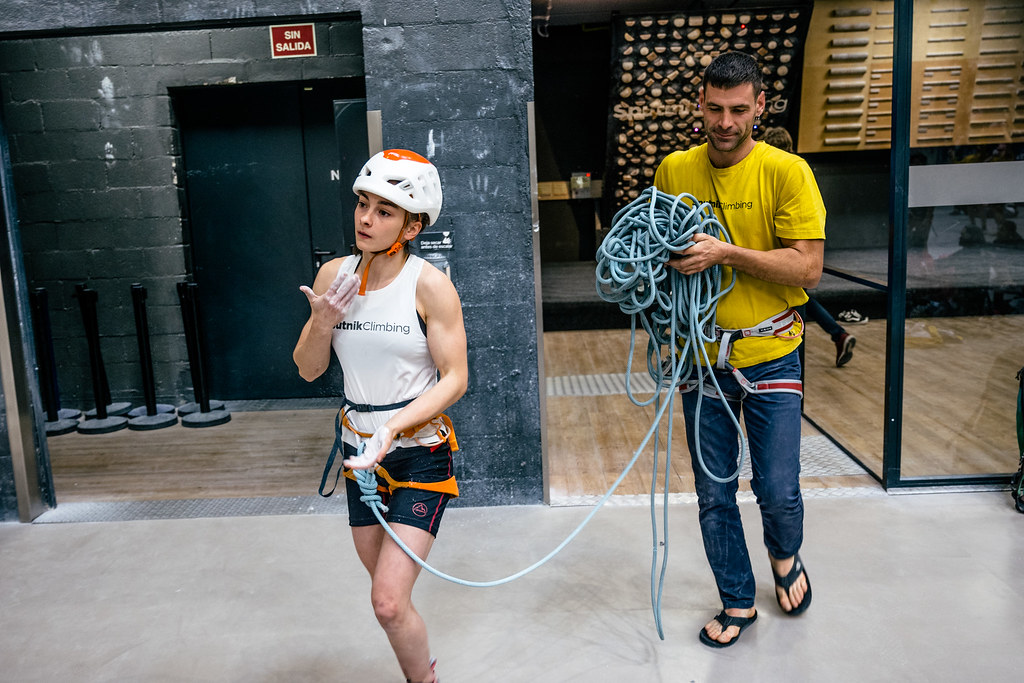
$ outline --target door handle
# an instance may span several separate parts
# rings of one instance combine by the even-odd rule
[[[336,255],[336,250],[322,250],[314,247],[313,253],[313,257],[315,270],[319,270],[323,263],[324,257]]]

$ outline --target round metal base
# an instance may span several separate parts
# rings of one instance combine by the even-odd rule
[[[131,403],[125,402],[115,402],[106,406],[106,412],[108,417],[126,415],[131,409]],[[87,420],[95,418],[97,414],[97,409],[87,410],[85,414]]]
[[[181,422],[184,427],[205,427],[221,425],[230,421],[231,417],[230,411],[222,410],[212,410],[206,413],[198,412],[191,413],[181,416]]]
[[[57,419],[59,420],[45,422],[45,431],[48,436],[54,436],[66,434],[75,431],[79,423],[77,419]]]
[[[169,413],[165,412],[150,416],[148,415],[142,415],[131,418],[128,422],[129,429],[137,431],[155,430],[172,426],[177,424],[178,420],[177,416],[173,412]]]
[[[77,431],[84,434],[101,434],[115,432],[128,426],[128,419],[120,416],[113,416],[102,419],[96,419],[84,420],[77,425]]]
[[[59,409],[57,412],[58,420],[65,420],[70,419],[75,420],[79,419],[82,415],[82,411],[75,409]]]
[[[127,414],[130,418],[135,418],[148,415],[148,407],[144,405],[130,410]],[[176,409],[173,405],[165,404],[156,404],[155,406],[157,415],[169,413],[174,414]]]
[[[183,416],[188,414],[201,412],[201,405],[197,402],[191,402],[178,407],[177,410],[178,414]],[[224,409],[224,402],[222,401],[210,399],[209,406],[210,411],[219,411]]]

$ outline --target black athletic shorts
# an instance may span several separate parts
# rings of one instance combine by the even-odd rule
[[[390,509],[382,515],[389,524],[399,523],[425,530],[436,537],[440,522],[448,502],[453,496],[449,494],[408,487],[398,487],[388,492],[379,491],[383,503]],[[381,464],[393,479],[400,482],[413,481],[427,483],[443,482],[453,476],[452,454],[448,443],[443,443],[433,448],[421,446],[409,448],[398,448],[386,455]],[[373,511],[359,498],[362,494],[357,482],[346,477],[346,488],[350,527],[369,526],[378,523]],[[357,449],[346,442],[344,448],[344,458],[354,457]],[[388,488],[388,482],[378,474],[377,479],[379,487]]]

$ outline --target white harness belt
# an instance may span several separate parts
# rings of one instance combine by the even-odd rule
[[[730,329],[716,328],[716,333],[720,346],[715,367],[721,370],[728,370],[743,390],[745,394],[780,393],[791,393],[803,396],[801,379],[780,379],[752,382],[743,376],[739,369],[732,366],[727,360],[732,348],[733,340],[749,337],[763,337],[774,336],[788,338],[797,338],[803,335],[803,321],[796,309],[790,308],[751,327],[739,329]],[[700,386],[704,395],[714,398],[719,398],[719,392],[713,383],[696,380],[687,380],[681,384],[680,391],[684,393],[694,390]]]

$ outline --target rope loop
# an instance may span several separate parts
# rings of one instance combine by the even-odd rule
[[[356,480],[361,492],[360,501],[364,503],[372,509],[379,509],[382,513],[387,513],[389,509],[383,502],[377,486],[376,475],[370,470],[354,470]],[[365,443],[360,444],[358,454],[365,450]]]
[[[664,193],[652,186],[644,190],[639,197],[617,212],[610,230],[597,251],[596,287],[601,299],[617,304],[622,312],[635,317],[648,335],[647,371],[660,388],[668,388],[669,371],[660,357],[661,348],[679,343],[678,355],[684,366],[679,380],[686,381],[699,364],[704,344],[716,341],[716,304],[735,285],[735,272],[724,288],[721,283],[724,269],[719,264],[695,275],[685,276],[667,265],[670,258],[692,246],[694,234],[704,233],[726,242],[732,242],[728,232],[715,216],[710,204],[685,193],[675,196]],[[647,405],[640,402],[630,393],[631,400],[638,405]]]
[[[722,477],[708,471],[700,447],[700,414],[705,382],[713,385],[728,408],[704,344],[717,341],[716,311],[718,302],[734,287],[737,278],[733,270],[729,282],[722,287],[723,267],[718,264],[696,274],[684,275],[667,264],[670,259],[694,245],[694,235],[702,233],[731,244],[731,239],[723,224],[718,221],[709,203],[699,201],[690,194],[668,195],[651,186],[618,212],[597,253],[596,284],[600,298],[618,304],[621,311],[631,316],[631,338],[626,373],[626,391],[631,402],[641,407],[654,403],[658,411],[647,437],[636,452],[630,466],[634,463],[650,437],[655,432],[651,494],[652,536],[651,595],[658,635],[662,638],[661,605],[668,555],[668,486],[663,490],[664,542],[659,541],[655,494],[659,477],[659,441],[656,431],[668,406],[663,482],[670,481],[674,388],[685,383],[697,386],[695,432],[696,460],[711,480],[724,484],[737,478],[742,467],[744,437],[734,413],[728,410],[741,442],[740,461],[733,475]],[[642,402],[632,393],[631,379],[638,320],[648,336],[647,369],[657,388],[651,397]],[[663,360],[662,351],[665,346],[672,350]],[[673,391],[666,400],[661,397],[664,390]],[[659,554],[662,565],[658,573]]]

